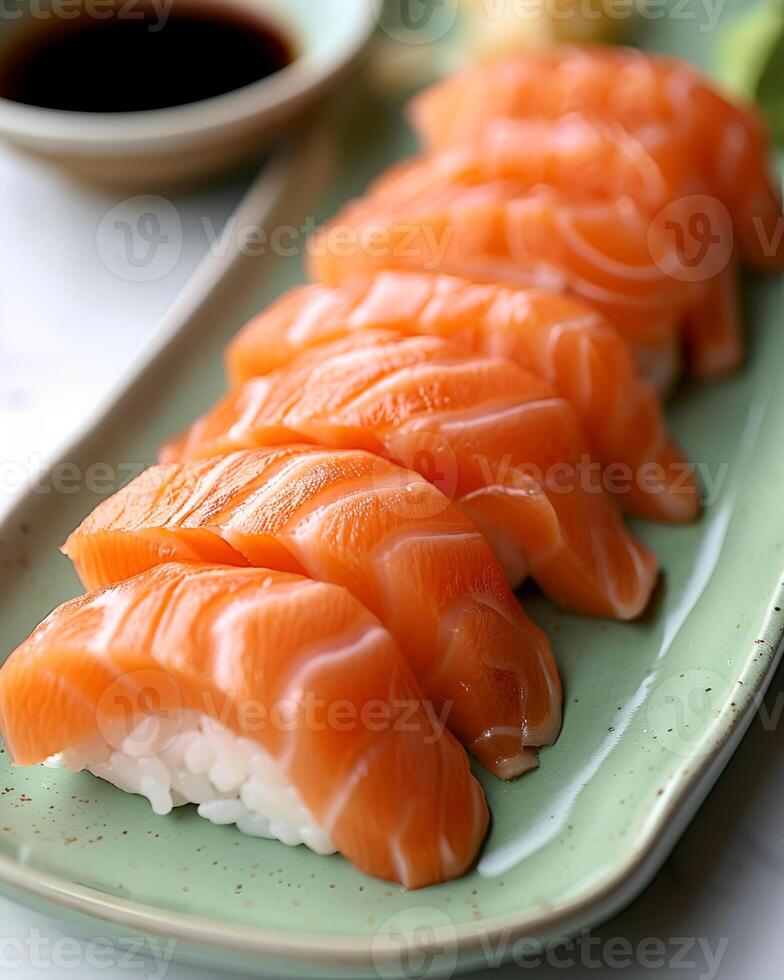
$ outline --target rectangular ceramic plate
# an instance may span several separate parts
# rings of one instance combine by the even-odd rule
[[[561,613],[531,591],[522,597],[530,613],[548,630],[562,669],[566,692],[565,726],[557,746],[542,753],[541,769],[511,785],[480,774],[495,819],[478,868],[459,881],[413,893],[363,876],[341,859],[248,838],[200,820],[191,808],[157,819],[144,800],[126,795],[91,777],[41,769],[15,770],[0,755],[0,877],[9,893],[85,923],[101,919],[100,933],[136,931],[179,938],[178,953],[280,976],[435,975],[494,961],[519,937],[564,935],[613,913],[649,881],[736,746],[774,669],[784,618],[781,494],[784,478],[783,300],[778,280],[747,288],[750,358],[744,373],[726,382],[684,389],[671,405],[672,426],[705,475],[719,483],[700,523],[688,528],[641,526],[639,532],[661,557],[664,583],[648,619],[634,626],[597,622]],[[27,494],[0,532],[0,617],[3,653],[10,651],[51,608],[80,590],[76,577],[57,546],[110,488],[154,460],[156,446],[209,406],[222,389],[221,350],[245,318],[302,277],[296,258],[237,258],[231,253],[205,267],[162,330],[147,364],[64,458],[73,468],[55,467],[55,482]],[[332,193],[315,210],[324,217],[412,144],[399,119],[399,104],[369,102],[343,113],[341,154]],[[299,224],[308,195],[289,164],[257,190],[244,215],[257,217],[287,184],[296,188],[264,225]],[[710,39],[671,21],[663,24],[657,40],[678,39],[679,52],[700,59]]]

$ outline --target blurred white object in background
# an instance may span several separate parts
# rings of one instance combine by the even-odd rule
[[[49,460],[117,382],[215,240],[250,184],[251,175],[196,193],[166,199],[154,196],[123,198],[122,194],[91,190],[67,180],[52,169],[20,155],[0,144],[0,421],[0,512],[5,508],[26,479]]]
[[[615,40],[632,26],[637,8],[631,3],[616,3],[612,0],[526,0],[522,3],[518,0],[461,0],[460,10],[466,61],[492,61],[557,43],[592,43]]]

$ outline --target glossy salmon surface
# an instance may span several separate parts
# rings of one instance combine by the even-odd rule
[[[367,873],[416,889],[461,875],[473,862],[487,830],[488,814],[482,790],[471,774],[465,752],[451,735],[434,721],[411,669],[389,633],[346,589],[273,570],[173,563],[156,567],[126,581],[64,604],[52,613],[0,668],[0,729],[15,763],[27,766],[146,714],[152,701],[163,713],[191,709],[211,714],[237,733],[260,743],[344,856]],[[284,701],[287,706],[286,725],[256,724],[248,731],[246,705],[253,704],[269,718]],[[339,702],[354,724],[313,724],[312,704],[318,704],[329,718],[329,706]],[[371,706],[380,719],[385,707],[384,724],[361,722]]]
[[[437,336],[491,356],[507,358],[551,382],[561,396],[574,407],[599,461],[607,467],[619,463],[635,473],[650,472],[650,486],[644,487],[635,482],[618,500],[627,512],[658,521],[687,521],[697,516],[699,496],[692,468],[669,433],[657,393],[638,371],[625,342],[600,315],[588,307],[551,292],[471,282],[442,274],[388,271],[333,287],[314,285],[294,289],[248,323],[226,350],[227,371],[233,388],[291,363],[297,356],[320,345],[367,330],[382,329]]]
[[[687,171],[728,207],[745,262],[762,269],[779,268],[784,264],[784,243],[780,236],[781,189],[773,174],[771,143],[762,114],[756,106],[737,104],[721,94],[712,82],[692,65],[679,59],[612,46],[565,47],[469,69],[450,77],[418,96],[409,113],[422,140],[432,149],[479,139],[488,121],[496,117],[557,119],[572,111],[620,125],[639,140],[663,166]],[[670,147],[673,137],[687,149],[674,156]],[[682,193],[694,192],[685,182]]]
[[[489,176],[480,144],[458,154],[448,152],[397,166],[369,188],[366,196],[349,203],[308,243],[309,263],[314,279],[334,287],[354,277],[365,277],[386,269],[445,273],[477,281],[558,292],[595,308],[616,328],[633,350],[642,370],[655,380],[664,374],[663,386],[671,382],[682,340],[682,324],[705,290],[704,282],[683,281],[680,254],[665,223],[652,222],[650,212],[627,195],[615,199],[568,195],[558,186],[532,183],[526,178]],[[463,157],[470,156],[471,166],[464,165]]]
[[[596,615],[632,620],[645,609],[658,575],[656,559],[625,527],[616,500],[604,487],[601,466],[594,461],[576,413],[550,383],[504,359],[481,356],[435,337],[407,337],[391,331],[364,331],[301,356],[287,368],[247,384],[221,401],[186,433],[163,449],[164,460],[198,458],[297,437],[338,449],[361,448],[393,459],[433,481],[477,523],[498,555],[513,586],[530,574],[549,596],[569,608]]]
[[[380,619],[402,648],[428,696],[445,715],[447,725],[489,769],[507,779],[536,766],[535,747],[552,743],[561,729],[561,685],[547,638],[523,613],[504,580],[503,572],[475,525],[423,477],[366,452],[325,450],[302,446],[284,446],[201,461],[153,467],[103,504],[70,536],[64,548],[89,590],[171,560],[216,562],[277,568],[346,587]]]

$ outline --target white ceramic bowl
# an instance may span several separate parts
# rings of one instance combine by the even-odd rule
[[[377,0],[210,0],[254,11],[274,25],[278,25],[293,41],[298,57],[286,68],[265,79],[232,92],[193,104],[143,112],[97,114],[43,109],[0,99],[0,135],[22,150],[58,163],[77,176],[115,185],[135,186],[193,182],[232,167],[257,155],[274,136],[341,78],[367,42],[377,21]],[[0,18],[0,52],[26,24],[24,19]]]

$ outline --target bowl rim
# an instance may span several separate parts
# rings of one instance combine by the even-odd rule
[[[16,139],[45,142],[49,147],[82,152],[120,152],[130,155],[147,152],[156,144],[192,143],[251,122],[263,115],[277,117],[320,91],[337,75],[347,69],[364,48],[379,22],[382,0],[341,0],[343,8],[350,17],[346,26],[332,42],[309,46],[286,67],[265,78],[229,92],[196,102],[158,109],[114,114],[100,114],[51,109],[23,104],[0,97],[0,134]],[[294,32],[300,15],[287,9]]]

